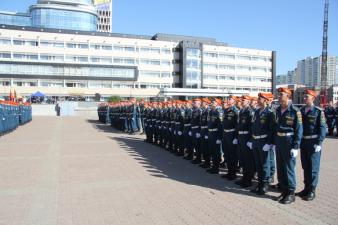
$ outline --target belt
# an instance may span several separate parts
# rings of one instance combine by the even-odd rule
[[[156,119],[152,119],[152,121],[156,121]]]
[[[281,137],[290,136],[294,135],[294,132],[286,132],[288,133],[277,132],[277,135]]]
[[[302,137],[304,139],[311,139],[318,138],[318,135],[307,135]]]
[[[192,126],[192,129],[196,129],[200,126]]]
[[[238,134],[249,134],[249,131],[238,131]]]
[[[181,123],[179,122],[175,122],[176,125],[179,125]]]
[[[266,138],[269,136],[266,134],[264,135],[257,136],[253,135],[251,136],[255,139],[261,139]]]
[[[191,126],[191,124],[184,124],[184,128],[185,127]]]
[[[175,121],[171,121],[172,124],[175,124]]]
[[[205,129],[209,127],[207,126],[201,126],[201,129]]]
[[[224,132],[228,133],[233,132],[236,130],[234,129],[224,129]]]
[[[215,129],[209,129],[209,132],[218,131],[218,128],[213,128]]]

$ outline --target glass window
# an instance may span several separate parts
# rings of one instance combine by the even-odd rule
[[[0,58],[9,59],[11,58],[11,53],[9,52],[0,52]]]
[[[156,60],[144,59],[140,59],[140,65],[160,65],[160,60]]]
[[[0,39],[0,45],[11,45],[11,40],[9,39]]]
[[[92,49],[99,50],[101,49],[101,45],[97,44],[90,44],[90,48]]]
[[[78,59],[79,62],[88,62],[88,57],[86,56],[79,56]]]
[[[161,75],[162,78],[169,78],[170,76],[170,72],[162,72]]]
[[[251,60],[251,56],[245,55],[239,55],[236,57],[240,60]]]
[[[235,60],[235,55],[233,54],[228,54],[220,53],[219,56],[220,59],[226,59]]]
[[[147,53],[160,54],[160,48],[155,48],[145,47],[141,47],[140,50],[140,52]]]
[[[78,44],[78,48],[83,49],[88,49],[89,45],[88,47],[88,44],[80,43],[82,44]]]
[[[191,57],[201,57],[200,52],[200,50],[198,49],[188,48],[186,52],[188,57],[190,56]]]
[[[211,58],[216,58],[219,56],[217,55],[219,54],[215,53],[206,52],[205,54],[204,52],[204,57]]]
[[[171,50],[169,49],[164,48],[163,50],[162,48],[162,54],[171,54]]]
[[[161,65],[164,66],[170,66],[171,64],[170,60],[162,60]]]
[[[230,71],[235,70],[235,66],[229,65],[220,64],[219,67],[219,69],[224,70],[232,70]]]
[[[112,50],[112,46],[110,45],[102,45],[102,50]]]
[[[67,48],[76,48],[76,44],[74,43],[68,43],[66,44]]]

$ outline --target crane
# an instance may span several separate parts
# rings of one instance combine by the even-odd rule
[[[321,60],[322,58],[321,71],[321,93],[320,97],[321,97],[320,101],[322,106],[325,106],[327,102],[328,93],[327,92],[328,87],[327,76],[327,54],[328,34],[328,14],[329,4],[329,0],[325,0],[324,9],[324,15],[323,32],[322,49],[322,53]]]

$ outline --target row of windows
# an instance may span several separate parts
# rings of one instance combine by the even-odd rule
[[[266,62],[270,61],[271,63],[271,58],[262,56],[243,55],[235,54],[229,54],[210,52],[206,52],[202,55],[206,58],[214,58],[227,59],[234,60],[237,58],[238,60],[253,61],[257,61]]]
[[[152,71],[140,71],[139,74],[140,77],[143,78],[170,78],[170,72],[166,72]]]
[[[235,81],[235,80],[239,81],[256,82],[272,82],[272,79],[270,78],[261,77],[263,78],[256,77],[244,76],[233,76],[225,75],[221,76],[215,75],[207,74],[203,76],[203,79],[210,80],[228,80]]]
[[[171,54],[171,49],[167,48],[143,47],[128,46],[120,45],[101,44],[97,43],[83,43],[67,42],[65,43],[60,41],[36,40],[32,40],[12,39],[14,40],[2,38],[0,40],[0,45],[11,45],[13,42],[13,45],[24,46],[37,46],[48,47],[65,48],[63,47],[74,49],[83,49],[106,50],[111,50],[123,52],[136,52],[156,54]]]
[[[9,64],[0,64],[0,74],[14,74],[37,75],[47,75],[70,76],[91,76],[100,77],[123,78],[135,78],[135,70],[126,68],[103,68],[91,67],[69,66],[35,65]]]
[[[220,86],[210,85],[204,85],[203,88],[210,89],[221,89],[225,91],[234,91],[232,90],[240,91],[257,92],[271,92],[271,88],[259,88],[243,87],[236,87],[236,88],[233,86],[224,86],[218,85]]]
[[[140,60],[132,58],[117,58],[107,57],[93,56],[87,57],[89,56],[68,55],[46,54],[40,54],[40,57],[38,54],[26,53],[13,53],[13,58],[10,52],[0,52],[0,59],[10,59],[33,60],[51,61],[58,62],[88,62],[97,63],[110,64],[114,61],[114,64],[135,65],[155,65],[170,66],[172,65],[170,60],[162,60],[144,59],[140,59]]]
[[[241,65],[233,66],[235,65],[213,64],[212,64],[207,63],[203,64],[203,67],[207,69],[211,69],[218,70],[216,69],[224,70],[228,70],[233,71],[236,69],[240,71],[244,71],[263,72],[271,72],[272,70],[265,67],[261,67],[247,66],[239,66]]]

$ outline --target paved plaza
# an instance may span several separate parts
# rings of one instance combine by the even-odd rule
[[[316,201],[306,202],[297,197],[296,202],[290,205],[283,205],[271,199],[279,193],[270,192],[266,197],[259,197],[217,175],[208,174],[201,168],[158,147],[143,142],[143,136],[136,135],[132,136],[118,132],[107,125],[101,124],[94,119],[88,119],[81,117],[34,117],[32,122],[19,128],[14,132],[0,138],[0,225],[125,225],[176,224],[210,225],[231,224],[274,224],[308,224],[338,224],[338,139],[326,139],[323,150],[320,178]],[[297,172],[298,178],[297,191],[303,189],[300,160],[298,156]]]

